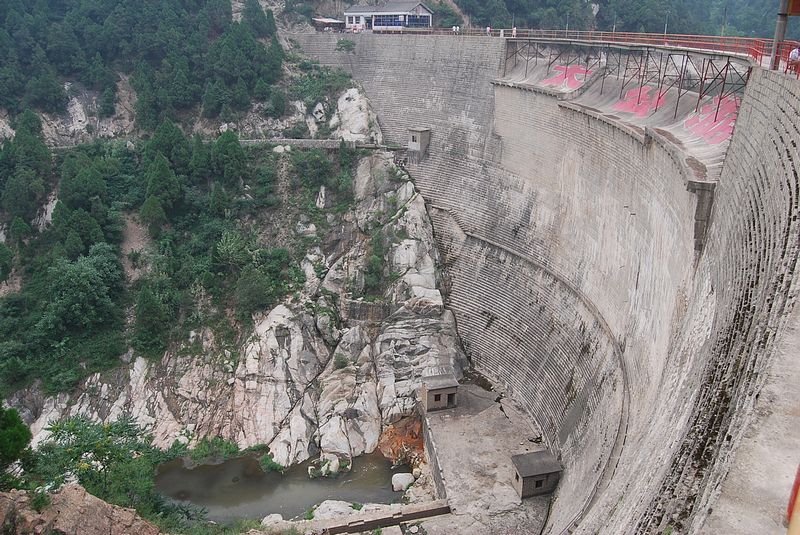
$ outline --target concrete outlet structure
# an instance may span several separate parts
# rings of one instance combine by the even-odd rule
[[[427,153],[431,138],[431,129],[427,128],[409,128],[408,143],[407,151],[409,163],[420,163],[420,161],[424,159]]]
[[[521,499],[551,493],[555,491],[562,471],[562,466],[550,452],[542,451],[511,456],[511,460],[515,470],[514,486]]]
[[[420,390],[420,398],[425,412],[438,410],[455,408],[457,405],[458,382],[452,374],[447,374],[443,375],[431,376],[423,378],[423,384]]]
[[[387,144],[406,145],[412,128],[423,125],[433,131],[426,157],[406,167],[428,204],[445,274],[446,302],[455,315],[461,339],[476,369],[499,384],[541,430],[543,445],[562,461],[563,471],[542,533],[663,533],[784,534],[783,516],[797,465],[797,446],[800,442],[800,359],[795,358],[800,329],[800,309],[795,307],[800,278],[800,82],[738,56],[654,46],[542,39],[528,45],[491,37],[359,34],[354,52],[336,51],[336,35],[294,34],[304,53],[326,65],[346,69],[361,84],[376,111]],[[669,84],[683,72],[705,77],[709,63],[723,62],[725,80],[688,86]]]

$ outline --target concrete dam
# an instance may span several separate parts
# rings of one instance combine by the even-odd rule
[[[542,533],[779,533],[797,461],[800,416],[797,412],[799,365],[790,348],[797,342],[798,313],[792,307],[797,286],[800,111],[800,82],[777,72],[767,71],[742,57],[725,58],[706,53],[643,48],[572,43],[525,43],[488,37],[353,35],[354,51],[337,51],[337,35],[299,34],[291,36],[305,54],[326,65],[344,68],[364,86],[388,142],[406,144],[409,127],[431,128],[428,155],[407,167],[427,201],[445,266],[448,304],[456,315],[459,333],[475,368],[507,389],[542,430],[545,444],[560,458],[565,470]],[[673,61],[672,72],[703,77],[706,70],[726,71],[713,82],[682,86],[648,74],[648,64]],[[630,75],[632,62],[640,65],[637,76]]]

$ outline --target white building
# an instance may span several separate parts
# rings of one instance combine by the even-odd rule
[[[350,30],[400,30],[404,28],[427,28],[432,27],[433,11],[419,1],[390,1],[378,6],[355,5],[347,9],[344,13],[346,28]]]

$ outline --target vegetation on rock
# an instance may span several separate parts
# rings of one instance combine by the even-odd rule
[[[69,390],[85,375],[116,365],[128,346],[143,356],[160,356],[173,341],[184,338],[189,330],[209,325],[230,325],[232,321],[246,322],[257,311],[266,310],[302,284],[305,279],[298,265],[306,249],[265,244],[243,221],[252,221],[265,211],[281,209],[273,188],[278,176],[279,157],[267,148],[244,149],[234,133],[227,132],[211,143],[187,138],[177,126],[166,120],[155,131],[151,139],[134,148],[118,142],[99,142],[58,153],[54,166],[36,115],[26,111],[18,119],[16,137],[6,142],[0,151],[0,185],[10,208],[4,216],[9,223],[8,242],[0,248],[0,278],[6,279],[14,268],[22,277],[22,290],[0,298],[0,387],[5,393],[39,379],[47,392]],[[297,188],[290,194],[291,202],[317,214],[314,200],[320,186],[325,185],[338,204],[352,202],[353,150],[343,146],[336,159],[319,150],[293,151],[290,158]],[[125,213],[138,212],[154,243],[145,251],[135,251],[143,275],[125,286],[120,258]],[[53,209],[51,224],[35,232],[30,225],[46,194],[58,184],[58,200]],[[125,310],[132,311],[133,322],[126,327]]]

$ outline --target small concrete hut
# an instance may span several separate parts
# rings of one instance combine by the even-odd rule
[[[548,451],[540,451],[511,456],[511,460],[515,470],[515,476],[513,484],[519,495],[523,499],[528,497],[552,493],[556,488],[563,468],[560,462]]]
[[[455,408],[457,405],[457,394],[459,385],[453,374],[446,374],[442,375],[423,377],[423,384],[420,390],[421,394],[420,398],[425,412],[438,410]]]

